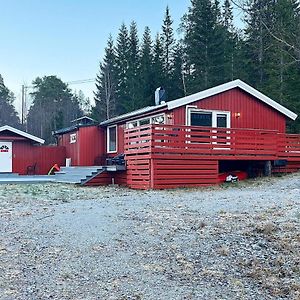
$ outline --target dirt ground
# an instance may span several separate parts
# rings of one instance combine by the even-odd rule
[[[93,188],[82,188],[69,185],[50,184],[42,185],[0,185],[0,300],[31,299],[70,299],[83,300],[106,299],[291,299],[300,299],[300,173],[279,178],[260,179],[205,189],[183,189],[164,191],[136,191],[114,186]]]

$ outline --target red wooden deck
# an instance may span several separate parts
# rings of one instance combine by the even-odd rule
[[[296,163],[300,162],[300,135],[292,135],[280,133],[272,130],[211,128],[207,127],[176,126],[172,125],[148,125],[126,130],[124,139],[127,164],[127,184],[133,188],[171,188],[183,186],[199,186],[216,184],[218,180],[218,161],[223,160],[285,160]]]

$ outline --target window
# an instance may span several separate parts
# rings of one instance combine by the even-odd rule
[[[228,128],[227,123],[227,114],[217,114],[217,120],[216,124],[217,122],[217,127],[226,128]]]
[[[209,139],[212,138],[213,140],[212,144],[217,145],[222,145],[222,148],[218,147],[218,148],[214,147],[213,149],[230,149],[230,130],[225,130],[222,128],[230,128],[230,112],[223,111],[209,110],[198,109],[197,107],[191,106],[186,106],[186,124],[189,126],[195,126],[208,127],[215,128],[211,130],[210,128],[197,130],[190,129],[191,134],[186,137],[191,138],[190,142],[195,143],[210,143]],[[203,139],[203,141],[199,142],[199,139]],[[195,140],[191,139],[195,138]]]
[[[131,129],[140,126],[152,124],[165,124],[165,115],[163,114],[159,115],[158,115],[151,117],[149,117],[133,121],[129,122],[126,123],[126,128]]]
[[[193,107],[187,107],[187,120],[186,124],[189,126],[200,126],[213,127],[226,128],[230,128],[230,112],[220,111],[213,111],[203,110]]]
[[[70,134],[70,144],[76,143],[77,139],[77,135],[75,132],[74,134]]]
[[[191,126],[205,126],[212,127],[212,113],[208,112],[192,112],[191,115]]]
[[[112,126],[107,128],[107,152],[110,153],[117,152],[117,126]]]

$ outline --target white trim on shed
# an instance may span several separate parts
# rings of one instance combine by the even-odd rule
[[[7,130],[24,137],[41,144],[44,144],[45,141],[42,139],[25,132],[18,129],[12,127],[8,125],[6,125],[1,127],[0,128],[0,133]]]

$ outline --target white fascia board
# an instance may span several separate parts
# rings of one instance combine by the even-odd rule
[[[7,130],[24,137],[34,141],[41,144],[44,144],[45,141],[42,139],[25,132],[20,130],[7,125],[0,127],[0,132]]]
[[[263,102],[267,104],[275,109],[288,117],[293,120],[295,120],[296,119],[298,115],[288,109],[257,90],[240,80],[237,80],[239,84],[238,83],[238,87],[244,90],[255,97],[259,99]]]
[[[192,95],[171,101],[167,102],[168,110],[171,110],[178,107],[192,103],[196,101],[204,99],[215,95],[229,90],[237,87],[247,92],[258,99],[285,115],[293,120],[297,119],[297,115],[288,109],[273,100],[252,87],[242,81],[238,79],[206,90],[200,92]]]

